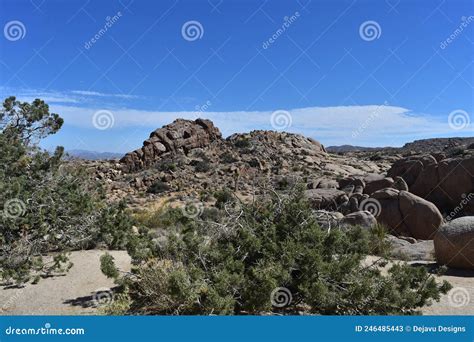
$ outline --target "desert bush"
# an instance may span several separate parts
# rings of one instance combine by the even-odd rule
[[[391,243],[386,239],[389,229],[383,225],[378,222],[373,228],[369,230],[369,245],[371,246],[371,250],[370,254],[373,255],[381,256],[385,257],[389,257],[391,250]]]
[[[249,139],[247,138],[243,138],[239,139],[234,142],[234,146],[238,148],[247,148],[251,147],[251,143]]]
[[[203,160],[197,161],[194,167],[195,171],[198,172],[202,173],[203,172],[207,172],[211,169],[211,165],[208,159]]]
[[[170,186],[164,182],[160,180],[156,180],[148,189],[147,191],[148,193],[157,194],[165,192],[169,190],[170,190]]]
[[[369,265],[365,261],[365,256],[373,252],[371,234],[365,230],[357,227],[347,230],[333,229],[329,231],[320,228],[314,218],[310,207],[300,188],[284,197],[276,192],[271,192],[249,204],[240,204],[233,213],[226,206],[225,214],[216,221],[189,220],[180,233],[171,235],[165,245],[156,249],[154,257],[138,269],[135,280],[130,282],[131,312],[144,312],[154,314],[253,314],[265,312],[283,312],[292,313],[299,311],[317,314],[412,314],[432,299],[439,300],[440,293],[446,293],[449,288],[448,283],[437,284],[434,278],[424,268],[394,263],[383,275],[380,269],[387,263],[381,258]],[[288,295],[282,306],[277,294],[283,289]]]
[[[231,153],[227,152],[224,152],[220,157],[221,162],[226,164],[230,164],[238,161]]]
[[[287,177],[283,177],[279,179],[278,180],[276,186],[278,190],[283,190],[288,189],[289,185],[290,187],[290,182]]]
[[[260,166],[261,165],[258,159],[254,158],[250,160],[249,159],[248,164],[251,168],[252,167],[256,168]]]
[[[178,166],[174,163],[170,161],[164,161],[160,163],[159,162],[156,166],[156,169],[160,171],[176,171],[177,167]]]
[[[455,148],[454,148],[450,151],[449,152],[450,156],[455,157],[461,156],[465,154],[468,151],[465,148],[461,147],[457,147]]]
[[[374,161],[378,161],[383,159],[381,154],[379,153],[375,153],[369,156],[369,160]]]
[[[41,276],[65,271],[72,266],[68,263],[67,252],[74,249],[91,248],[101,244],[111,248],[128,247],[133,250],[131,225],[123,204],[109,206],[105,203],[103,190],[85,170],[74,163],[62,161],[64,150],[59,146],[53,154],[38,149],[38,144],[41,139],[56,132],[61,128],[63,121],[58,114],[50,113],[48,105],[38,99],[31,104],[19,102],[13,96],[6,99],[0,113],[0,279],[5,283],[15,282],[20,284],[33,278],[36,283]],[[55,255],[52,261],[44,261],[43,256],[49,252]]]
[[[162,207],[152,211],[147,210],[134,213],[133,216],[138,225],[150,229],[165,228],[174,226],[186,224],[189,218],[185,216],[180,208],[174,208]]]
[[[200,217],[202,219],[200,220],[209,221],[213,221],[217,222],[220,218],[222,214],[222,213],[219,209],[211,207],[212,208],[204,208]]]
[[[98,312],[101,314],[111,316],[116,316],[125,315],[129,312],[131,300],[128,294],[124,292],[114,294],[113,301],[104,306],[99,308]]]
[[[117,279],[120,275],[119,271],[115,265],[113,256],[108,253],[104,253],[100,258],[100,266],[102,273],[108,277],[108,278]]]
[[[228,190],[219,190],[214,193],[214,197],[216,200],[215,206],[220,209],[223,209],[226,204],[226,203],[233,202],[235,198],[234,197],[232,193]]]

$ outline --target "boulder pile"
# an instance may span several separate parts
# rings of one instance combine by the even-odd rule
[[[312,206],[315,218],[324,229],[340,228],[346,229],[357,225],[371,230],[381,223],[392,234],[389,239],[400,255],[408,255],[413,258],[429,255],[435,248],[438,261],[451,267],[471,268],[474,262],[473,223],[474,213],[474,151],[470,145],[472,141],[459,138],[417,141],[400,149],[395,148],[331,154],[316,140],[292,133],[260,130],[232,135],[225,139],[211,121],[203,119],[189,120],[179,119],[152,132],[141,148],[126,154],[119,162],[114,161],[96,166],[96,177],[107,182],[111,198],[132,198],[138,207],[147,201],[164,197],[193,198],[213,203],[214,193],[223,190],[233,192],[243,199],[254,198],[259,185],[270,186],[276,191],[284,192],[301,183],[306,184],[305,194]]]
[[[397,161],[393,165],[388,171],[388,177],[399,177],[403,178],[411,192],[435,204],[442,213],[456,217],[464,215],[474,215],[474,201],[464,201],[465,198],[474,192],[474,156],[470,155],[463,157],[442,159],[442,156],[438,156],[428,155],[417,155],[404,158]]]
[[[182,119],[178,119],[172,123],[154,131],[147,140],[144,141],[143,147],[127,154],[119,161],[123,166],[123,170],[127,172],[137,171],[153,165],[164,155],[168,153],[175,153],[180,151],[186,154],[192,149],[204,147],[208,146],[211,142],[222,139],[222,136],[218,128],[209,120],[199,119],[192,121]]]
[[[401,191],[387,187],[372,194],[371,198],[376,200],[380,205],[380,211],[377,217],[378,222],[383,224],[397,235],[410,236],[417,239],[429,240],[433,239],[435,234],[443,221],[443,217],[435,205],[407,191]]]

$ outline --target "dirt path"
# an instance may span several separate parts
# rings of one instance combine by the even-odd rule
[[[66,275],[43,279],[36,285],[28,284],[23,288],[0,289],[0,315],[73,315],[94,314],[97,310],[94,306],[94,294],[98,291],[106,291],[115,285],[100,272],[100,257],[106,251],[91,250],[72,252],[70,258],[74,265]],[[123,271],[130,271],[130,258],[125,251],[108,251],[115,259],[116,266]]]

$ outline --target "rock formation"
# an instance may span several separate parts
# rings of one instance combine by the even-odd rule
[[[265,193],[256,193],[260,184],[284,193],[299,183],[306,184],[305,194],[313,208],[314,217],[323,229],[349,229],[356,225],[371,229],[381,223],[392,232],[387,238],[395,248],[394,252],[414,260],[418,258],[426,259],[433,247],[434,237],[438,261],[449,266],[469,268],[474,261],[473,246],[467,243],[472,234],[472,218],[462,218],[470,224],[455,220],[447,224],[437,233],[443,222],[442,212],[446,220],[474,213],[474,150],[469,145],[473,139],[422,140],[400,149],[395,148],[371,149],[331,154],[317,141],[297,134],[260,130],[232,135],[224,140],[212,121],[201,119],[193,121],[179,119],[153,132],[141,148],[126,154],[120,161],[92,162],[97,180],[105,181],[110,200],[116,200],[127,197],[137,209],[149,202],[187,198],[202,201],[204,206],[213,204],[215,191],[232,191],[243,200]],[[416,154],[412,151],[421,151],[425,154]],[[456,256],[462,251],[462,257]]]
[[[377,225],[377,221],[375,217],[373,216],[371,212],[367,211],[359,211],[348,214],[341,219],[340,224],[344,226],[359,226],[370,229],[375,227]]]
[[[470,155],[464,157],[443,159],[439,161],[432,155],[418,155],[401,159],[393,164],[388,173],[389,177],[394,177],[398,176],[403,178],[411,192],[435,204],[441,212],[447,215],[454,211],[457,211],[452,216],[456,217],[460,215],[474,215],[474,201],[462,201],[474,191],[474,156]]]
[[[390,228],[392,232],[398,235],[410,236],[415,238],[424,240],[433,239],[437,230],[443,222],[443,217],[435,205],[411,193],[390,188],[386,188],[378,191],[372,194],[371,198],[377,200],[380,205],[380,211],[377,217],[378,222],[383,224]]]
[[[199,119],[192,121],[181,119],[177,119],[172,123],[152,132],[149,139],[145,140],[142,148],[126,154],[120,161],[123,165],[123,170],[127,172],[136,171],[154,165],[159,158],[164,154],[169,153],[174,153],[181,151],[187,154],[190,150],[207,146],[212,142],[222,138],[220,131],[214,125],[210,120]]]
[[[474,216],[468,216],[456,219],[443,225],[435,235],[434,242],[436,258],[439,263],[450,266],[450,267],[474,270]]]

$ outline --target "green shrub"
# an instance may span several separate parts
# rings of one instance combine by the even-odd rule
[[[215,222],[219,221],[219,220],[221,216],[221,211],[216,208],[204,208],[200,217],[202,220],[207,221],[211,221]]]
[[[131,221],[126,213],[124,204],[108,205],[105,201],[104,191],[98,183],[92,180],[92,175],[83,168],[72,162],[66,162],[62,160],[64,149],[59,146],[53,154],[41,150],[38,145],[41,139],[56,132],[61,128],[63,121],[58,114],[50,113],[48,105],[38,99],[31,103],[19,102],[13,96],[6,99],[0,112],[0,181],[0,279],[5,283],[14,283],[21,284],[32,279],[35,283],[43,276],[66,271],[72,266],[67,259],[67,251],[102,246],[113,248],[134,248],[138,243],[138,238],[132,234]],[[43,256],[54,253],[54,257],[51,261]]]
[[[225,204],[229,203],[234,201],[234,197],[232,193],[230,191],[226,190],[220,190],[214,193],[214,198],[215,196],[216,200],[215,206],[220,209],[224,208]]]
[[[137,270],[137,281],[130,281],[131,311],[158,314],[254,314],[266,312],[290,312],[303,311],[316,314],[413,314],[432,299],[439,300],[440,293],[446,293],[450,287],[446,282],[439,286],[433,277],[424,268],[394,263],[383,275],[379,268],[387,263],[379,260],[370,265],[364,262],[366,255],[372,252],[371,237],[367,231],[356,227],[349,230],[323,230],[317,224],[301,189],[286,197],[276,194],[243,206],[237,214],[223,215],[219,222],[188,221],[180,234],[171,235],[167,243],[156,251],[155,257]],[[292,297],[285,302],[283,308],[275,295],[282,289]]]
[[[160,180],[156,180],[148,189],[147,191],[148,193],[157,194],[165,192],[169,190],[170,190],[170,186],[164,182]]]
[[[290,181],[285,177],[281,178],[277,181],[277,189],[280,190],[287,190],[290,185]]]
[[[245,138],[240,138],[242,139],[239,139],[234,142],[234,146],[238,148],[249,148],[251,145],[251,143],[249,139]]]
[[[154,229],[161,228],[165,229],[173,226],[186,224],[189,218],[185,216],[180,208],[162,208],[152,211],[143,211],[132,214],[137,223],[138,224],[145,227],[149,229]]]
[[[103,274],[105,275],[109,278],[116,279],[118,278],[120,274],[114,262],[114,260],[113,256],[108,253],[104,253],[100,258],[100,267]]]
[[[174,163],[170,161],[164,161],[162,162],[157,164],[156,167],[159,171],[176,171],[177,167],[178,166]]]
[[[194,167],[195,171],[198,172],[202,173],[203,172],[208,172],[211,168],[210,162],[207,160],[203,160],[201,161],[197,161]]]
[[[449,154],[453,157],[461,156],[467,152],[467,150],[465,148],[461,147],[456,147],[451,150]]]
[[[99,307],[99,313],[104,315],[113,316],[126,315],[130,308],[131,303],[131,299],[127,293],[119,293],[115,294],[112,301],[103,307]]]
[[[378,224],[370,230],[369,239],[369,243],[371,247],[371,252],[369,254],[382,256],[387,257],[390,255],[391,249],[391,244],[387,241],[386,236],[388,230],[384,225]]]
[[[231,153],[227,152],[224,152],[220,157],[221,162],[226,164],[230,164],[236,162],[237,162],[237,160]]]
[[[376,153],[372,154],[369,158],[369,160],[374,161],[382,160],[383,159],[381,154],[379,153]]]
[[[260,162],[256,159],[254,158],[249,161],[248,162],[249,166],[252,167],[256,168],[260,166]]]

